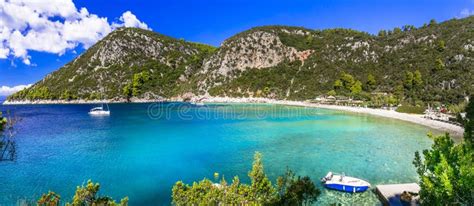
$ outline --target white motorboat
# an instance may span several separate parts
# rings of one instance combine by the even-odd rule
[[[346,176],[343,173],[342,175],[338,174],[334,174],[330,171],[326,176],[321,179],[321,180],[326,188],[341,191],[354,193],[359,192],[363,192],[369,189],[371,185],[366,181],[358,178]]]

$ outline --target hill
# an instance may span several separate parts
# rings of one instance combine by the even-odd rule
[[[240,97],[265,97],[277,99],[300,100],[313,99],[319,95],[328,95],[349,96],[356,99],[369,100],[374,103],[391,103],[408,102],[412,104],[421,104],[434,102],[449,103],[459,103],[474,90],[474,16],[462,19],[454,19],[441,23],[431,22],[419,28],[409,25],[388,31],[380,31],[378,35],[346,29],[313,30],[299,27],[275,26],[256,27],[238,34],[224,41],[219,48],[183,41],[148,31],[128,28],[115,31],[96,44],[79,57],[37,83],[32,87],[10,96],[8,100],[67,99],[84,99],[88,100],[101,98],[121,100],[140,98],[151,99],[181,97],[192,94],[197,95]]]

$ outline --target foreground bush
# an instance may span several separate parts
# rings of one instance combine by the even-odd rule
[[[467,115],[465,120],[465,132],[463,141],[456,145],[448,134],[434,138],[434,143],[431,149],[423,151],[423,159],[417,151],[415,154],[415,159],[413,163],[416,167],[420,178],[420,203],[423,205],[474,205],[474,143],[473,138],[474,114],[474,102],[471,97],[471,101],[466,108]]]
[[[121,199],[120,203],[116,203],[111,197],[105,196],[101,196],[97,195],[97,194],[101,186],[97,183],[94,183],[89,179],[86,186],[78,186],[74,195],[72,203],[66,203],[66,206],[128,206],[128,197]],[[41,198],[37,202],[37,206],[54,206],[59,205],[60,201],[60,196],[55,193],[50,191],[46,194],[43,194]]]
[[[194,182],[191,186],[179,181],[172,187],[172,203],[175,205],[302,205],[314,203],[320,194],[319,190],[309,177],[296,177],[293,172],[289,170],[282,176],[278,178],[277,185],[274,187],[264,172],[263,165],[261,159],[261,154],[257,152],[254,157],[254,161],[252,169],[249,173],[251,184],[242,184],[237,175],[229,185],[223,177],[219,183],[213,183],[210,179],[205,179],[199,182]]]

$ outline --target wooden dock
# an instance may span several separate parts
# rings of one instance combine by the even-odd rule
[[[377,185],[376,188],[376,192],[380,199],[384,205],[397,206],[402,206],[402,202],[400,200],[400,195],[405,191],[413,193],[419,193],[420,189],[419,185],[415,183],[409,183],[405,184],[399,184]],[[417,200],[411,200],[413,201],[409,204],[412,205],[417,205]]]

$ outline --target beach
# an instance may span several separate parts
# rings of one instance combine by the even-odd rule
[[[454,136],[463,136],[464,130],[462,127],[448,123],[424,118],[423,115],[402,113],[391,110],[378,109],[361,107],[344,106],[321,104],[301,101],[279,100],[264,98],[256,98],[252,97],[246,98],[218,97],[202,96],[196,96],[190,99],[191,102],[218,103],[253,103],[276,104],[294,106],[311,107],[329,109],[350,112],[367,114],[400,120],[418,124],[438,130],[448,132]],[[84,104],[113,103],[124,103],[128,101],[122,99],[118,99],[114,100],[74,100],[68,101],[60,100],[16,101],[6,101],[2,104],[7,105],[50,104]],[[131,103],[141,103],[164,102],[168,101],[173,102],[178,102],[185,101],[181,98],[175,98],[154,100],[146,99],[139,99],[137,98],[131,99]]]
[[[202,99],[203,102],[216,103],[263,103],[276,104],[296,106],[311,107],[321,108],[328,109],[367,114],[389,118],[396,119],[409,122],[414,123],[425,126],[438,130],[448,132],[454,136],[462,136],[464,132],[464,128],[459,126],[444,122],[424,118],[423,115],[417,114],[400,113],[393,110],[376,109],[372,108],[332,105],[330,105],[297,101],[280,100],[276,100],[264,98],[239,98],[217,97],[211,97],[209,98]]]

